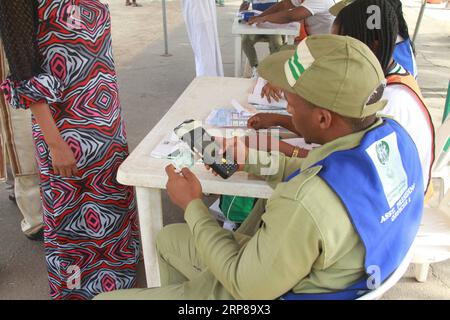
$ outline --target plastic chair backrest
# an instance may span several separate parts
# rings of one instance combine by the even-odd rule
[[[446,216],[450,218],[450,188],[445,194],[439,204],[438,209],[444,213],[445,213]]]
[[[435,161],[432,168],[432,171],[439,170],[440,168],[448,163],[450,152],[449,148],[450,130],[450,116],[444,122],[438,129],[435,138]]]
[[[411,247],[400,265],[378,288],[358,298],[357,300],[377,300],[385,293],[395,285],[403,276],[407,270],[413,256],[415,243],[413,243]]]

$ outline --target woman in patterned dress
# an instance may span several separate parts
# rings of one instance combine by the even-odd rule
[[[41,194],[44,210],[44,222],[45,252],[48,269],[51,298],[56,299],[89,299],[102,292],[133,287],[135,283],[136,264],[139,258],[139,242],[134,195],[132,188],[121,185],[116,181],[117,170],[128,154],[128,149],[121,111],[111,46],[111,28],[108,7],[97,0],[0,0],[0,32],[12,74],[1,86],[9,103],[15,108],[30,108],[33,114],[33,132],[41,181]]]

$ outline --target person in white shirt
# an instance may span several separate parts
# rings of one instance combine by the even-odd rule
[[[434,156],[434,129],[431,117],[425,104],[418,85],[413,76],[406,71],[395,59],[393,54],[395,50],[400,27],[397,12],[391,1],[379,0],[357,0],[343,7],[338,13],[332,28],[332,33],[353,37],[367,44],[378,58],[386,74],[387,84],[382,97],[389,102],[381,113],[391,116],[404,127],[414,141],[419,153],[423,171],[423,179],[426,191],[429,183]],[[380,7],[381,28],[368,28],[366,21],[372,13],[368,8],[372,6]]]
[[[257,75],[256,69],[258,65],[258,59],[255,47],[255,44],[259,42],[268,42],[269,45],[270,55],[279,51],[283,44],[283,39],[281,35],[257,35],[247,34],[242,36],[242,48],[245,54],[249,61],[250,66],[252,69],[252,78],[256,77]],[[252,5],[253,10],[263,11],[267,10],[278,2],[278,0],[245,0],[241,5],[239,10],[240,12],[248,10],[250,7],[250,2]]]
[[[396,43],[398,31],[398,23],[394,9],[386,0],[357,0],[339,9],[331,30],[333,34],[350,36],[363,42],[370,47],[379,60],[387,78],[387,85],[383,93],[383,99],[388,101],[387,106],[379,113],[391,116],[406,129],[417,147],[422,166],[424,190],[427,190],[430,179],[431,169],[434,159],[434,129],[431,117],[421,95],[420,90],[414,78],[399,64],[393,58],[393,54]],[[281,126],[290,129],[291,118],[287,116],[274,115],[269,113],[260,113],[249,119],[248,126],[257,130],[275,126]],[[370,14],[368,7],[374,5],[380,8],[380,18],[381,28],[368,29],[366,22]],[[271,96],[277,100],[280,96]],[[289,146],[282,146],[288,150]]]
[[[305,24],[305,28],[307,35],[324,34],[329,34],[334,17],[329,11],[330,7],[334,5],[336,1],[334,0],[283,0],[276,5],[263,12],[264,13],[249,20],[250,24],[256,24],[265,22],[278,23],[280,24],[292,22],[301,22]]]
[[[214,0],[182,0],[183,13],[189,38],[194,52],[196,69],[196,76],[224,76],[223,66],[217,28],[217,16],[215,2]]]

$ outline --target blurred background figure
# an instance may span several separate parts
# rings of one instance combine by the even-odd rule
[[[31,114],[29,110],[13,110],[6,102],[0,89],[0,182],[4,182],[8,179],[6,164],[8,158],[13,178],[13,190],[10,196],[10,200],[14,200],[23,216],[21,224],[22,232],[31,240],[43,240],[43,213],[40,195],[38,170],[36,164],[34,146],[31,128]],[[5,80],[8,73],[8,68],[2,45],[0,40],[0,83]]]
[[[196,69],[196,76],[224,76],[222,59],[218,35],[217,24],[217,19],[216,8],[214,0],[182,0],[181,2],[188,35],[194,52]]]
[[[136,0],[131,0],[133,1],[127,0],[126,1],[125,5],[128,6],[139,7],[143,6],[141,5],[137,3],[136,4]]]

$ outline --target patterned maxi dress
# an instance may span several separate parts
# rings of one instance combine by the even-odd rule
[[[133,189],[119,184],[116,180],[117,170],[128,154],[126,136],[122,118],[111,44],[111,27],[108,7],[97,0],[38,0],[38,31],[37,36],[38,50],[41,56],[41,72],[28,79],[20,81],[9,79],[1,85],[7,99],[14,108],[26,108],[35,102],[47,102],[62,136],[74,152],[80,174],[76,178],[63,178],[53,173],[51,156],[39,126],[33,118],[33,131],[41,180],[41,193],[44,209],[44,223],[45,251],[48,268],[51,295],[52,299],[89,299],[99,293],[119,289],[132,288],[135,283],[135,271],[139,256],[139,242]]]

